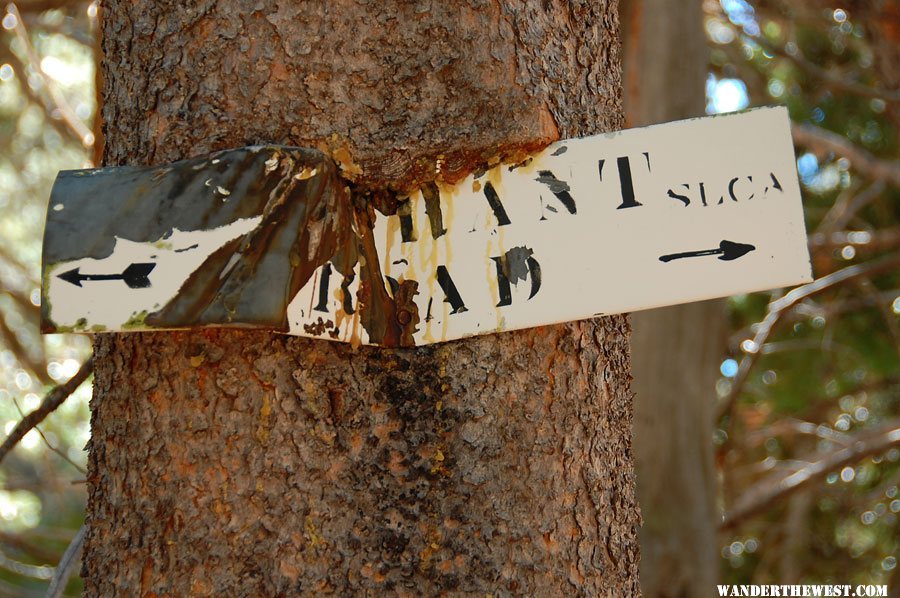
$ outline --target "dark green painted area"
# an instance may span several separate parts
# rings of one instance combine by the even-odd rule
[[[371,231],[374,215],[364,201],[355,202],[334,161],[319,151],[296,147],[260,146],[229,150],[157,167],[122,167],[60,172],[52,192],[45,231],[43,265],[46,274],[57,264],[83,258],[104,259],[113,253],[116,237],[136,242],[163,243],[175,230],[198,231],[215,229],[247,218],[262,218],[254,229],[217,249],[193,272],[170,302],[141,320],[141,328],[179,328],[199,326],[261,327],[288,331],[287,306],[319,267],[330,261],[343,276],[350,276],[361,252],[370,264],[379,264]],[[400,343],[402,325],[396,321],[394,307],[378,267],[363,267],[359,300],[363,323],[373,343],[393,345]],[[42,325],[47,333],[58,329],[45,313]],[[45,274],[43,292],[47,299],[48,278]]]

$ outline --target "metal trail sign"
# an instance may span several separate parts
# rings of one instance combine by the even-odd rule
[[[159,167],[123,167],[60,172],[51,195],[44,244],[42,323],[44,332],[190,328],[204,326],[263,327],[299,335],[386,346],[410,346],[791,285],[812,280],[788,117],[785,108],[764,108],[737,114],[690,120],[555,143],[520,164],[501,164],[452,185],[429,184],[407,197],[399,197],[388,215],[377,212],[351,193],[333,161],[318,151],[274,146],[240,148]]]

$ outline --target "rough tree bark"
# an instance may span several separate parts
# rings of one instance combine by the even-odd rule
[[[638,498],[644,522],[640,532],[641,556],[640,574],[642,590],[648,598],[708,596],[717,580],[718,563],[716,532],[715,474],[712,443],[717,365],[725,351],[727,324],[724,302],[719,300],[671,307],[633,314],[632,356],[635,398],[635,450]],[[621,4],[625,66],[625,106],[629,127],[704,115],[707,56],[701,0],[674,3],[664,0],[624,0]]]
[[[96,375],[89,463],[88,533],[83,570],[88,595],[268,595],[369,592],[637,596],[638,520],[633,488],[627,318],[614,317],[406,350],[362,349],[256,331],[199,330],[194,332],[102,335],[95,342]],[[444,2],[288,1],[284,0],[110,1],[102,9],[104,164],[159,163],[224,148],[264,142],[319,147],[360,167],[360,188],[407,187],[431,176],[438,157],[448,178],[478,166],[489,156],[545,145],[553,139],[614,130],[622,125],[616,7],[614,1]]]

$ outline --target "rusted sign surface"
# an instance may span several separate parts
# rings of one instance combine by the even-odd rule
[[[472,174],[456,185],[430,184],[395,203],[391,214],[378,213],[363,197],[355,197],[330,158],[314,150],[269,146],[235,149],[159,167],[127,167],[61,172],[51,194],[44,245],[42,324],[45,332],[191,328],[201,326],[263,327],[294,334],[358,343],[409,346],[797,284],[812,279],[787,111],[782,108],[765,108],[732,115],[690,120],[557,143],[519,164],[504,164]]]

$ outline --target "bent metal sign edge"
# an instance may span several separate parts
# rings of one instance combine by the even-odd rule
[[[277,146],[239,148],[156,167],[118,167],[60,172],[51,193],[44,242],[42,289],[43,332],[91,332],[220,326],[267,328],[297,335],[384,346],[410,346],[793,285],[812,279],[787,109],[773,107],[556,142],[519,164],[504,164],[471,175],[453,186],[434,183],[398,200],[392,214],[379,214],[354,197],[331,159],[315,150]]]

